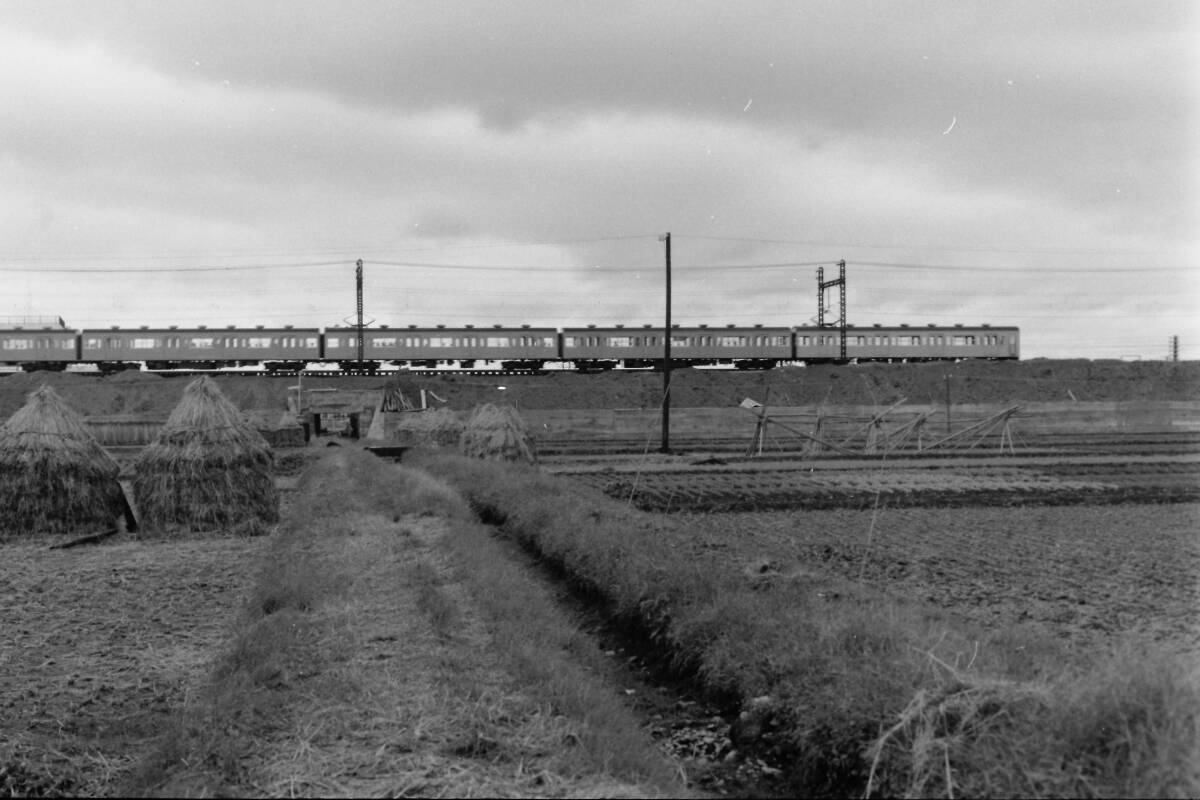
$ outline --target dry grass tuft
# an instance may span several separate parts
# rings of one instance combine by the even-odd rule
[[[895,724],[878,737],[868,754],[872,761],[866,793],[914,797],[997,796],[1077,797],[1092,796],[1192,797],[1200,790],[1200,674],[1173,654],[1117,653],[1093,668],[1072,670],[1044,681],[1016,681],[993,679],[959,670],[929,654],[945,681],[938,688],[920,687]]]
[[[78,413],[69,407],[51,387],[42,386],[30,394],[27,403],[0,427],[0,540],[28,535],[91,532],[111,528],[124,509],[118,480],[119,466],[97,442]]]
[[[272,453],[265,439],[252,427],[209,377],[201,377],[190,384],[153,444],[147,447],[134,463],[134,493],[146,527],[162,529],[174,526],[192,530],[224,528],[255,519],[268,524],[278,521],[279,497],[273,481]]]
[[[515,408],[505,405],[483,404],[474,410],[462,434],[461,441],[462,452],[467,456],[485,459],[536,463],[536,457],[526,425]]]

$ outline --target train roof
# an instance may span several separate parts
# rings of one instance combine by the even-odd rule
[[[133,334],[142,333],[200,333],[241,332],[245,333],[268,332],[276,333],[291,332],[318,333],[321,329],[317,327],[305,328],[299,328],[291,325],[275,326],[268,326],[260,325],[252,327],[226,326],[207,326],[201,325],[193,327],[173,326],[162,327],[141,326],[133,327],[110,326],[105,328],[86,328],[81,331],[90,334],[103,333]]]

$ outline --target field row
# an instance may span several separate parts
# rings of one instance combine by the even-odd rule
[[[702,471],[649,471],[640,473],[580,472],[571,478],[648,511],[748,511],[782,509],[858,508],[880,504],[912,507],[1102,504],[1193,501],[1200,498],[1200,467],[1193,464],[1151,464],[1135,470],[1125,466],[1059,464],[1034,467],[998,467],[947,469],[912,469],[881,467],[848,470]]]

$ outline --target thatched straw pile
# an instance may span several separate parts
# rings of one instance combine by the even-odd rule
[[[202,377],[190,383],[153,444],[146,447],[135,463],[134,495],[146,527],[161,528],[173,526],[201,530],[234,526],[255,521],[272,523],[278,520],[279,496],[274,484],[270,446],[208,377]]]
[[[396,440],[433,448],[457,447],[464,430],[464,426],[455,413],[448,409],[434,409],[426,411],[409,411],[400,413],[393,436]]]
[[[464,454],[479,458],[536,463],[536,458],[526,426],[514,407],[485,404],[475,409],[461,436],[460,445]]]
[[[0,427],[0,540],[31,534],[52,534],[82,532],[98,532],[111,528],[124,509],[121,490],[117,481],[119,466],[94,438],[80,415],[68,406],[50,386],[42,386],[30,394],[27,403]]]

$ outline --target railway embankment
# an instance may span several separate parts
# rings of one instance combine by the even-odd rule
[[[763,416],[767,417],[772,437],[802,440],[809,437],[844,439],[873,421],[890,432],[921,419],[926,438],[947,435],[990,420],[1015,406],[1017,410],[1008,422],[1014,434],[1137,433],[1167,433],[1200,431],[1200,401],[1142,400],[1130,401],[993,403],[938,405],[820,405],[744,407],[672,407],[670,415],[671,433],[683,438],[743,437],[749,445]],[[522,416],[540,439],[572,438],[581,440],[626,439],[655,436],[660,428],[661,409],[606,409],[523,409]]]

